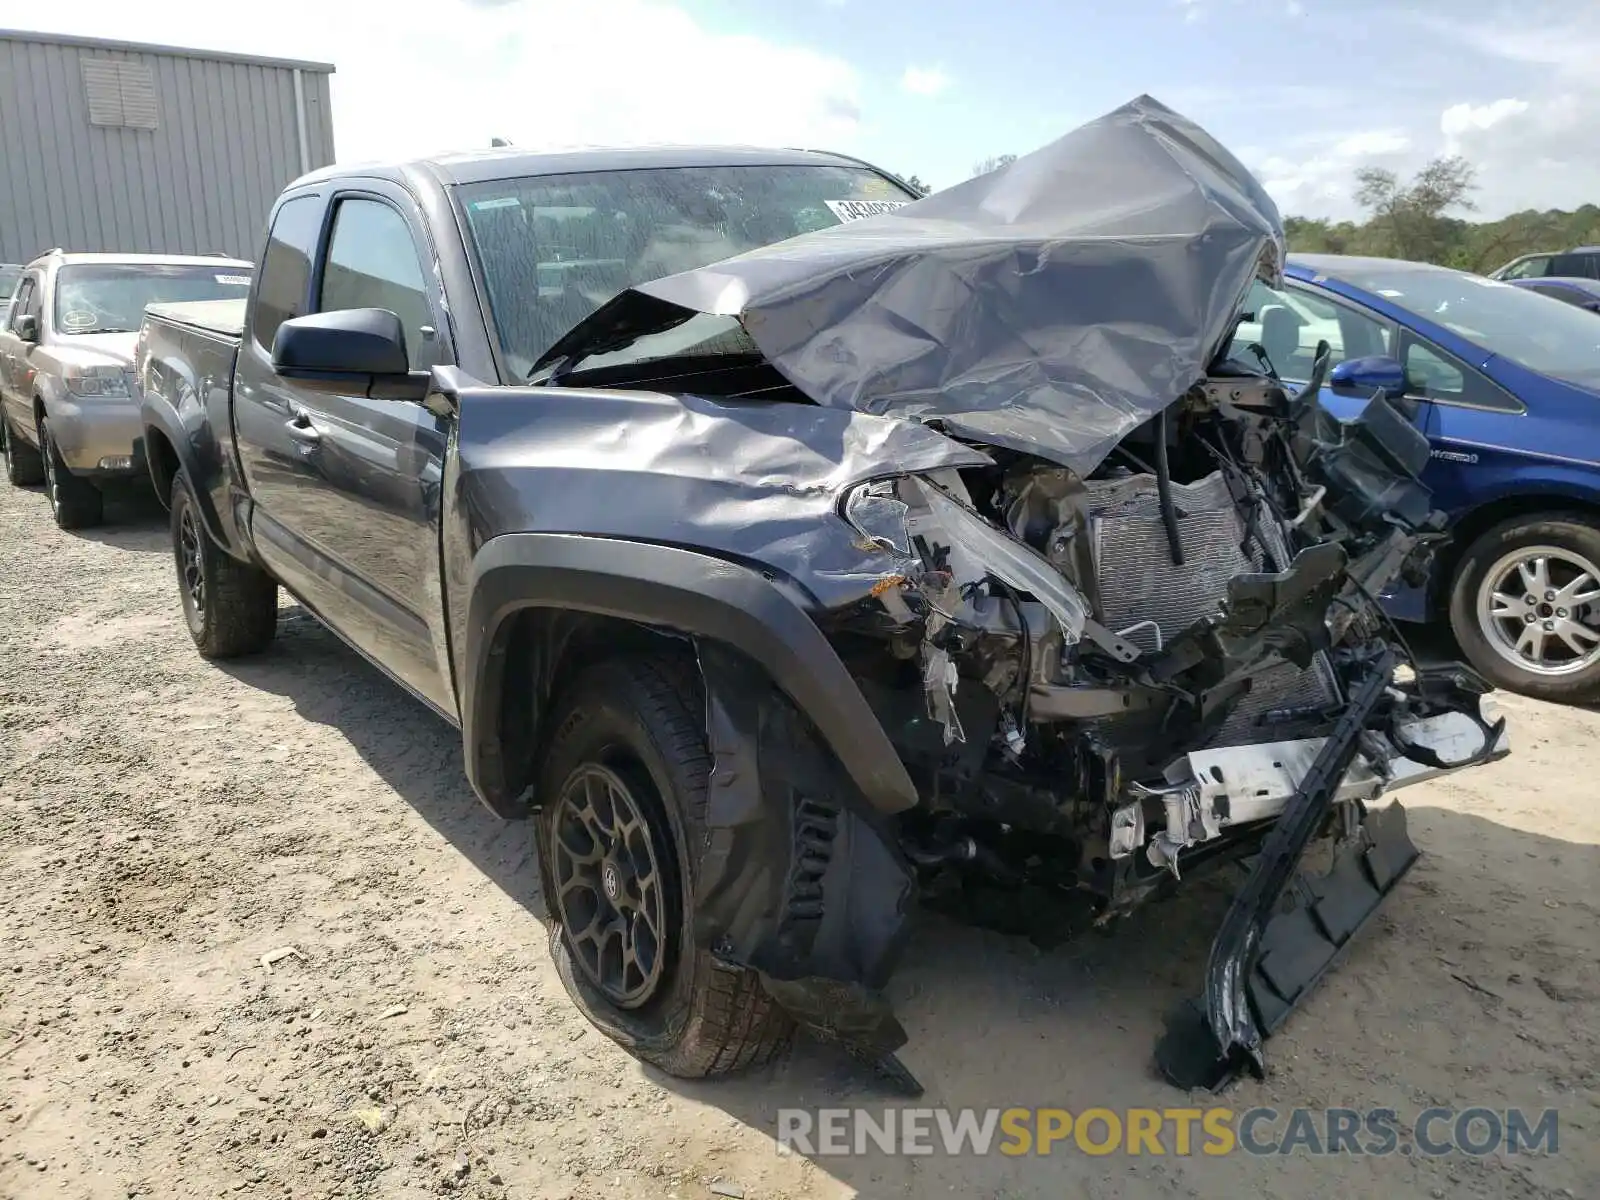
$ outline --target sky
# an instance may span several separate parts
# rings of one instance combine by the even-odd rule
[[[268,22],[214,0],[79,0],[61,7],[0,0],[0,25],[332,62],[335,143],[339,161],[413,156],[486,144],[496,135],[522,145],[728,142],[837,149],[941,187],[960,181],[991,154],[1027,152],[1145,92],[1204,125],[1256,173],[1287,215],[1353,217],[1354,170],[1370,163],[1408,175],[1436,154],[1461,153],[1478,166],[1478,217],[1600,200],[1600,0],[1119,0],[502,0],[270,0]]]

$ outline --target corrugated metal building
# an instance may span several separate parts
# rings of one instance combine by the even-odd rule
[[[289,179],[334,161],[329,81],[332,65],[0,29],[0,262],[26,262],[45,250],[193,253],[222,252],[250,259],[258,251],[270,205]]]

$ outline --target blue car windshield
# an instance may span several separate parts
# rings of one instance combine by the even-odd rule
[[[1451,270],[1407,268],[1398,264],[1394,267],[1340,269],[1338,277],[1455,333],[1485,350],[1540,373],[1591,388],[1600,387],[1600,323],[1592,313],[1545,295],[1497,281]]]

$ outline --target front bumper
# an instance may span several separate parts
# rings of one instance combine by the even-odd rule
[[[1299,789],[1328,741],[1327,737],[1193,750],[1167,767],[1168,787],[1157,790],[1163,811],[1161,826],[1144,848],[1152,864],[1178,872],[1183,851],[1252,824],[1279,817]],[[1332,803],[1357,800],[1370,804],[1383,795],[1463,769],[1468,764],[1495,760],[1510,753],[1510,733],[1502,728],[1493,745],[1486,745],[1484,727],[1497,719],[1491,700],[1480,701],[1481,726],[1464,712],[1448,712],[1404,723],[1399,727],[1406,743],[1431,750],[1438,762],[1425,762],[1403,753],[1378,767],[1370,756],[1359,753],[1334,790]],[[1131,811],[1116,824],[1125,833],[1113,846],[1114,857],[1127,856],[1145,838],[1135,836],[1135,823],[1146,819],[1144,813]]]
[[[51,433],[66,466],[73,474],[94,477],[118,477],[139,474],[145,470],[141,421],[138,403],[132,400],[80,400],[69,398],[52,401],[48,409]]]
[[[1407,835],[1404,811],[1398,803],[1373,813],[1363,804],[1383,791],[1384,777],[1406,764],[1406,783],[1484,762],[1509,752],[1504,720],[1484,711],[1483,687],[1464,670],[1417,673],[1411,699],[1450,702],[1443,712],[1425,720],[1399,720],[1409,699],[1392,685],[1394,655],[1386,646],[1353,678],[1347,704],[1328,736],[1305,743],[1280,743],[1284,758],[1263,759],[1257,747],[1239,748],[1227,763],[1245,776],[1229,784],[1225,766],[1201,764],[1217,786],[1256,785],[1262,794],[1245,799],[1271,805],[1280,778],[1293,779],[1293,790],[1268,828],[1246,880],[1234,897],[1209,953],[1202,996],[1173,1013],[1155,1055],[1160,1072],[1179,1087],[1218,1090],[1245,1069],[1259,1076],[1264,1072],[1262,1044],[1341,956],[1421,854]],[[1330,869],[1318,877],[1296,876],[1310,842],[1336,818],[1342,819]],[[1187,798],[1198,799],[1198,785],[1178,785]]]

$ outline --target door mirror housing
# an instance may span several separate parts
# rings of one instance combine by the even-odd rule
[[[284,321],[274,335],[271,356],[273,370],[281,377],[313,389],[346,394],[357,393],[379,399],[420,400],[429,392],[429,372],[410,372],[403,325],[395,312],[374,307],[317,313]]]
[[[15,317],[13,324],[13,330],[21,341],[32,344],[37,344],[39,340],[38,317],[34,314],[21,314]]]
[[[1385,356],[1370,356],[1342,361],[1333,367],[1329,378],[1330,386],[1338,390],[1380,394],[1389,399],[1396,399],[1405,395],[1408,387],[1404,368],[1398,360]]]
[[[409,364],[400,317],[388,310],[372,308],[343,310],[313,314],[284,321],[276,330],[270,355],[275,372],[286,378],[296,379],[329,376],[388,376],[408,374]]]
[[[1357,392],[1370,396],[1376,395],[1387,400],[1407,419],[1415,423],[1422,407],[1416,399],[1407,397],[1410,385],[1402,362],[1387,356],[1369,356],[1344,361],[1333,367],[1329,377],[1330,386],[1337,391]]]

